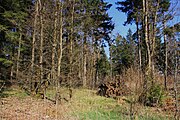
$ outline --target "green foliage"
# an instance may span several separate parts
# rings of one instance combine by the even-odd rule
[[[4,58],[0,58],[0,62],[3,63],[1,64],[7,67],[11,66],[13,63],[13,62]]]
[[[119,74],[123,72],[123,70],[128,68],[134,65],[135,57],[135,50],[136,46],[132,36],[132,31],[129,29],[128,33],[126,37],[127,38],[125,38],[120,35],[117,36],[115,40],[114,44],[111,45],[112,53],[112,57],[111,55],[112,59],[113,67],[113,71],[115,74]]]
[[[170,0],[161,0],[160,5],[160,10],[161,12],[165,12],[168,11],[168,10],[170,6]]]
[[[164,97],[164,92],[163,88],[159,85],[158,84],[154,84],[154,86],[153,84],[147,92],[147,96],[146,105],[151,106],[158,105],[162,105],[163,95]]]
[[[110,64],[106,55],[105,52],[104,48],[102,46],[100,54],[100,60],[98,60],[97,65],[98,69],[97,67],[99,73],[103,80],[103,78],[104,78],[109,74],[110,70]]]
[[[21,33],[23,37],[22,38],[23,40],[27,37],[25,35],[23,36],[24,28],[25,23],[28,16],[28,9],[27,11],[28,6],[30,6],[32,2],[31,0],[1,0],[0,3],[0,44],[0,62],[1,60],[0,67],[3,69],[0,69],[0,73],[4,73],[0,75],[1,78],[8,79],[10,76],[10,68],[13,64],[13,62],[16,62],[18,44],[19,44],[20,33]],[[19,48],[19,49],[23,50],[20,48]],[[22,46],[23,48],[23,43]]]
[[[26,98],[28,95],[25,91],[21,90],[18,88],[5,88],[3,92],[0,93],[0,98],[9,97],[17,97],[21,99]]]
[[[142,3],[142,0],[125,0],[123,1],[118,1],[116,4],[118,5],[117,10],[123,12],[127,14],[127,19],[124,24],[124,25],[131,24],[136,21],[137,23],[136,19],[138,16],[139,15],[140,15],[138,10],[141,9],[142,9],[142,4],[139,3]]]

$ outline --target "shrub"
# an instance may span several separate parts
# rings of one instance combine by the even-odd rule
[[[155,84],[151,86],[146,92],[146,98],[144,102],[145,105],[149,106],[153,106],[162,105],[163,95],[164,97],[164,91],[162,87],[158,84]]]

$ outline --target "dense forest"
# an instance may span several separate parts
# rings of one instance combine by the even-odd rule
[[[107,97],[117,99],[117,97],[122,95],[131,96],[135,96],[131,99],[125,99],[130,105],[130,119],[135,119],[133,108],[137,103],[147,106],[155,107],[163,105],[163,96],[170,96],[174,103],[173,118],[179,120],[180,83],[180,73],[179,68],[180,58],[180,21],[174,21],[178,16],[179,12],[176,8],[178,4],[178,0],[173,5],[171,0],[125,0],[116,2],[116,10],[127,14],[127,19],[123,20],[125,25],[132,24],[136,26],[135,32],[129,29],[126,36],[119,34],[113,35],[113,30],[116,25],[108,13],[108,11],[113,5],[103,0],[0,0],[0,94],[3,99],[3,92],[13,86],[17,86],[29,95],[33,97],[39,95],[43,98],[53,102],[57,105],[63,100],[69,102],[74,96],[75,89],[98,90],[97,94]],[[62,98],[62,89],[67,89],[67,97]],[[54,96],[47,96],[49,89],[54,90]],[[122,21],[121,16],[119,16],[119,20]]]

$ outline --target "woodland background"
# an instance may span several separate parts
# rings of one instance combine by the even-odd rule
[[[45,99],[48,88],[53,87],[56,93],[54,100],[57,105],[60,94],[59,90],[64,87],[68,89],[70,98],[73,96],[73,89],[81,88],[95,90],[103,83],[120,81],[125,83],[135,97],[129,100],[131,104],[138,101],[144,105],[153,106],[161,104],[161,99],[162,93],[167,96],[173,96],[175,111],[174,119],[178,119],[179,110],[178,106],[179,90],[180,92],[179,65],[180,61],[179,56],[180,51],[179,47],[180,43],[180,21],[176,22],[172,22],[174,18],[178,16],[179,13],[176,8],[175,3],[173,7],[170,0],[125,0],[116,2],[117,10],[126,14],[128,19],[124,21],[124,25],[135,23],[137,29],[134,33],[129,29],[126,36],[118,34],[113,37],[112,32],[115,25],[107,12],[113,5],[103,0],[0,0],[0,88],[1,94],[9,87],[15,85],[26,91],[31,95],[42,94]],[[104,48],[108,46],[109,50],[109,56],[107,56]],[[121,22],[121,15],[119,18]]]

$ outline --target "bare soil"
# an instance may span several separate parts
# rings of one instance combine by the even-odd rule
[[[30,97],[30,96],[23,98],[13,97],[1,98],[0,101],[0,119],[3,120],[57,120],[55,119],[62,120],[73,120],[77,119],[72,117],[73,116],[68,116],[68,113],[69,109],[68,105],[59,105],[57,106],[52,102],[48,100],[44,100]],[[56,111],[56,107],[58,107],[58,111]]]

